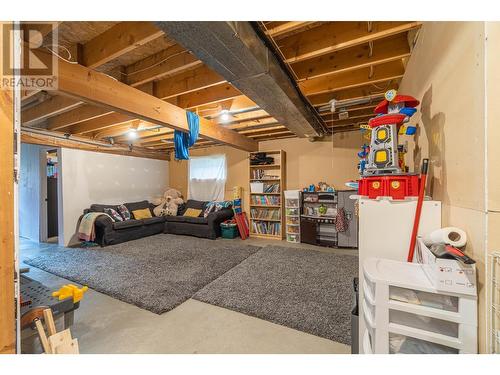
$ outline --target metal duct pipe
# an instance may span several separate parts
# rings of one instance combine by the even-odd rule
[[[362,104],[371,103],[372,101],[380,99],[384,97],[384,93],[377,94],[371,95],[364,97],[360,97],[351,99],[339,100],[332,99],[329,103],[330,104],[319,107],[318,111],[320,112],[329,112],[327,111],[335,112],[336,109],[349,107]]]
[[[236,110],[224,112],[227,113],[229,115],[234,115],[246,113],[254,111],[260,110],[261,108],[257,106],[253,106],[255,107],[252,107]],[[205,118],[210,120],[218,117],[222,114],[220,113],[219,113],[215,115],[206,116]]]
[[[21,129],[22,132],[42,135],[49,136],[54,138],[61,139],[74,142],[110,148],[115,147],[110,143],[108,143],[99,141],[95,141],[81,137],[69,135],[62,134],[57,132],[52,132],[47,130],[22,126]]]

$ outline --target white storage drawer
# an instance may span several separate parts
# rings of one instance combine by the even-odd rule
[[[389,353],[392,354],[458,354],[458,349],[453,348],[427,341],[416,338],[398,334],[390,333],[389,336]]]
[[[392,300],[439,309],[452,312],[458,312],[458,297],[441,294],[431,293],[394,286],[390,286],[389,290],[390,296],[388,297]]]
[[[452,322],[430,317],[397,310],[389,310],[389,322],[426,331],[456,338],[459,336],[459,324]]]

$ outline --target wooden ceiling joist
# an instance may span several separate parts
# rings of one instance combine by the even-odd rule
[[[77,107],[82,103],[71,98],[66,97],[58,95],[54,95],[49,98],[38,105],[29,108],[22,111],[22,115],[21,116],[23,125],[28,126],[52,116],[54,116]]]
[[[279,42],[279,47],[285,58],[286,62],[291,64],[308,59],[317,57],[347,48],[408,31],[421,26],[421,22],[409,22],[379,21],[371,22],[371,31],[369,22],[330,22],[305,32],[296,34]]]
[[[322,77],[304,81],[299,84],[304,94],[308,96],[316,95],[353,88],[353,87],[364,86],[373,83],[377,83],[400,78],[403,76],[405,70],[402,61],[399,60],[375,66],[372,70],[368,68],[359,69],[355,71],[336,74],[326,77]]]
[[[164,33],[160,30],[151,22],[144,22],[129,21],[125,22],[121,22],[112,27],[83,45],[82,50],[83,51],[81,59],[82,64],[90,68],[96,68],[136,48],[164,35]]]
[[[165,34],[150,22],[121,22],[84,44],[80,49],[82,51],[78,59],[86,66],[90,68],[97,68],[114,59],[152,40]],[[74,100],[71,103],[67,98],[65,102],[60,102],[57,107],[48,103],[41,103],[35,111],[40,115],[36,118],[32,112],[22,110],[22,119],[23,125],[30,125],[34,122],[68,111],[84,103]],[[53,130],[62,128],[57,126],[53,126],[49,129]]]
[[[366,43],[350,48],[324,55],[313,59],[302,61],[293,65],[293,70],[297,77],[298,82],[316,78],[323,77],[333,74],[351,71],[402,59],[410,55],[410,49],[406,34],[402,33],[395,36],[374,41],[372,48]]]
[[[148,122],[183,131],[189,131],[185,110],[113,79],[105,74],[99,73],[78,64],[73,64],[63,61],[59,61],[58,90],[79,100],[107,107],[113,110]],[[259,147],[254,141],[231,130],[225,129],[206,119],[200,117],[200,137],[205,138],[247,151],[255,151]]]
[[[288,36],[293,33],[296,33],[305,29],[311,26],[317,22],[314,21],[288,21],[267,30],[266,34],[274,38],[275,39],[279,39]]]

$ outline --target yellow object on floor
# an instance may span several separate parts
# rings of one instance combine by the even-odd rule
[[[88,290],[88,286],[83,286],[82,288],[78,288],[78,287],[72,284],[66,284],[68,285],[63,285],[59,290],[52,293],[52,297],[56,297],[60,300],[62,300],[71,297],[73,298],[73,302],[76,303],[80,301],[83,297],[85,292]]]

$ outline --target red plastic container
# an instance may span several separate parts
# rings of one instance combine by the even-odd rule
[[[391,197],[394,199],[403,199],[407,197],[417,197],[420,178],[419,175],[387,175],[385,176],[376,176],[364,177],[359,180],[358,194],[362,196],[366,196],[371,199],[375,199],[378,197]]]

